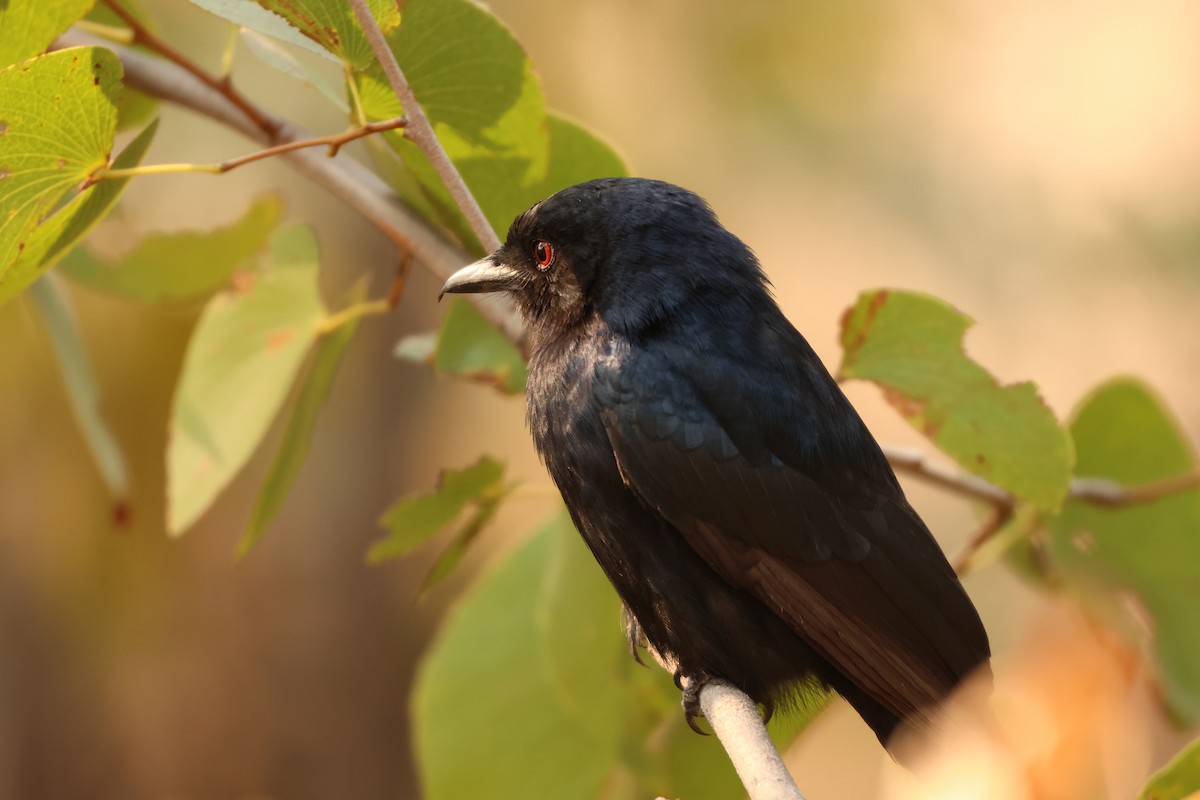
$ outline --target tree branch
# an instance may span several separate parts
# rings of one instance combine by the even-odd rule
[[[748,696],[733,686],[723,681],[710,681],[700,690],[700,705],[706,719],[726,751],[751,800],[805,800],[768,735],[757,706]]]
[[[404,135],[419,147],[436,171],[486,252],[491,252],[500,247],[501,243],[473,195],[441,144],[375,19],[364,0],[349,0],[379,63],[410,121]]]
[[[333,158],[312,150],[300,150],[279,156],[358,212],[442,281],[473,258],[463,250],[448,243],[431,229],[427,223],[396,201],[393,192],[374,172],[344,155]],[[275,136],[270,136],[221,92],[174,64],[73,29],[58,38],[52,47],[97,46],[111,49],[123,62],[126,86],[188,109],[227,126],[251,140],[267,146],[313,139],[312,134],[259,108],[257,112],[275,127]],[[467,295],[469,301],[508,338],[524,350],[526,337],[524,326],[511,302],[501,295]]]
[[[132,44],[141,44],[157,52],[180,67],[202,83],[224,96],[262,130],[269,139],[278,129],[277,122],[264,114],[238,91],[233,86],[228,76],[219,79],[212,76],[168,43],[159,38],[140,23],[136,17],[115,0],[105,0],[106,5],[128,26],[132,34]]]
[[[1012,509],[1018,500],[1007,491],[981,478],[928,462],[923,451],[895,446],[880,445],[892,468],[971,499],[981,500],[998,507]],[[1140,484],[1126,485],[1109,479],[1081,476],[1071,479],[1067,497],[1106,507],[1116,507],[1151,502],[1181,491],[1200,487],[1200,469]]]

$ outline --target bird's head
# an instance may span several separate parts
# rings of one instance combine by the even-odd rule
[[[512,223],[505,242],[498,250],[451,275],[442,288],[442,293],[508,292],[514,297],[534,335],[563,334],[597,314],[614,330],[633,335],[665,319],[686,303],[719,304],[743,296],[766,297],[766,280],[749,248],[722,227],[705,201],[690,191],[659,181],[629,178],[606,178],[572,186],[531,207]]]

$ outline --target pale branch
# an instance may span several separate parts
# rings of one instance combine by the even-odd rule
[[[441,144],[395,57],[384,35],[370,11],[365,0],[349,0],[379,63],[409,120],[404,136],[416,144],[431,164],[470,226],[485,251],[495,251],[501,244],[478,203]]]
[[[1154,501],[1179,492],[1200,487],[1200,469],[1140,484],[1126,485],[1108,479],[1085,477],[1077,477],[1072,482],[1070,496],[1098,505],[1108,507],[1117,507]]]
[[[447,242],[423,220],[397,201],[393,192],[376,174],[355,160],[342,156],[331,158],[320,152],[306,149],[282,154],[281,158],[354,209],[434,275],[443,280],[474,258],[465,251]],[[172,63],[73,29],[58,38],[53,47],[98,46],[112,50],[123,62],[126,86],[183,107],[229,127],[251,140],[267,146],[313,139],[312,134],[259,108],[257,112],[276,129],[271,137],[224,94]],[[479,294],[466,297],[498,330],[524,350],[526,338],[523,324],[511,302],[499,295]]]
[[[1005,490],[979,477],[929,462],[921,450],[881,444],[883,452],[894,469],[972,499],[984,501],[998,507],[1013,509],[1018,499]],[[1109,479],[1081,476],[1071,479],[1066,497],[1106,507],[1118,507],[1155,501],[1172,494],[1194,488],[1200,488],[1200,469],[1140,484],[1127,485]]]
[[[725,750],[751,800],[804,800],[768,733],[758,705],[747,694],[724,680],[712,679],[699,688],[699,701],[702,713]],[[672,657],[659,653],[654,647],[643,641],[647,654],[669,674],[677,675],[680,687],[686,689],[691,680],[686,676],[678,676],[678,665]]]
[[[1015,502],[1011,494],[999,487],[979,477],[929,462],[921,450],[881,444],[881,448],[893,468],[958,494],[974,499],[983,500],[995,505],[1010,506]]]
[[[704,685],[700,692],[700,705],[706,719],[726,751],[751,800],[805,800],[769,736],[757,705],[743,692],[726,682],[713,680]]]

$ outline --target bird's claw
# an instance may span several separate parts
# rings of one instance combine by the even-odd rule
[[[626,605],[622,604],[621,612],[622,622],[630,652],[635,661],[642,666],[647,666],[641,657],[640,648],[647,645],[647,640],[644,632],[639,622]]]
[[[709,735],[699,727],[696,720],[704,716],[700,702],[700,692],[710,679],[708,675],[692,676],[685,676],[677,669],[674,674],[675,685],[682,691],[681,703],[687,725],[695,732],[701,735]]]

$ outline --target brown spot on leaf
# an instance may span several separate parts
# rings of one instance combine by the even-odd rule
[[[0,135],[4,135],[8,132],[9,126],[6,120],[0,119]]]
[[[294,337],[294,331],[289,328],[281,328],[273,333],[267,341],[267,347],[268,351],[278,350],[289,342]]]
[[[0,181],[10,176],[11,172],[9,168],[5,166],[6,167],[0,167]]]
[[[975,456],[975,462],[980,465],[983,465],[987,463],[987,459],[985,455],[981,453],[977,453]]]
[[[93,82],[95,86],[99,86],[100,82],[100,78],[97,76],[95,76]]]
[[[857,353],[865,343],[869,329],[877,316],[879,311],[888,299],[889,290],[878,290],[869,300],[866,310],[866,316],[853,340],[844,346],[847,354]],[[844,336],[849,326],[857,305],[846,309],[841,318],[840,325]]]
[[[18,244],[18,253],[22,252],[25,248],[26,244],[25,242],[21,242],[19,243]]]
[[[884,289],[876,292],[869,302],[867,309],[867,319],[864,327],[868,326],[873,322],[879,311],[886,303],[890,294],[889,290]]]
[[[907,419],[916,426],[930,439],[935,439],[940,432],[940,425],[929,420],[925,416],[926,405],[925,400],[909,396],[894,388],[884,386],[883,390],[886,401],[900,412]]]
[[[56,163],[57,168],[61,168],[67,166],[68,162],[65,158],[59,158]]]
[[[256,284],[257,278],[255,272],[248,270],[235,271],[230,280],[232,288],[236,293],[243,294],[250,292]]]

